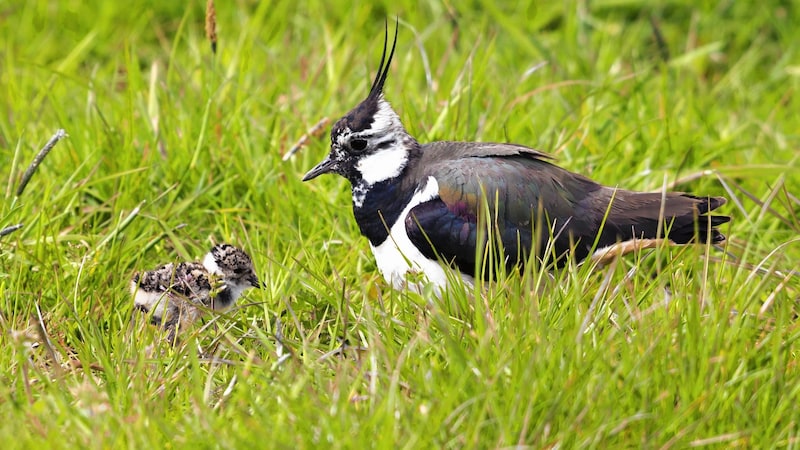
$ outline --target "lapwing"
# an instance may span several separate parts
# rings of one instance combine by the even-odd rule
[[[231,307],[247,288],[261,287],[250,256],[243,250],[227,243],[214,246],[201,262],[168,263],[153,270],[135,274],[131,280],[130,289],[134,299],[134,309],[150,314],[152,324],[162,326],[167,332],[167,338],[170,343],[175,344],[179,330],[192,323],[198,318],[204,309],[223,311]]]
[[[383,90],[397,42],[397,31],[387,60],[388,34],[387,28],[380,66],[366,98],[332,126],[330,154],[302,177],[305,182],[326,173],[335,173],[350,181],[354,216],[362,234],[368,239],[378,267],[385,279],[396,289],[411,288],[418,291],[422,285],[406,282],[408,272],[421,272],[440,290],[448,283],[447,269],[452,268],[469,284],[478,276],[487,277],[487,271],[477,267],[476,260],[485,254],[488,237],[495,236],[507,269],[522,266],[532,256],[561,267],[570,259],[581,261],[598,249],[637,239],[666,239],[676,244],[722,242],[725,238],[716,227],[731,220],[728,216],[707,214],[727,202],[724,197],[698,196],[678,192],[648,193],[608,187],[555,165],[550,155],[526,146],[504,143],[442,141],[422,144],[406,130],[398,115],[384,97]]]

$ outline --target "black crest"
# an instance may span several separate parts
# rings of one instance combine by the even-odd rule
[[[345,116],[340,119],[334,127],[332,135],[337,135],[340,129],[348,128],[353,131],[358,131],[367,129],[373,124],[374,116],[378,110],[378,101],[381,95],[384,84],[388,75],[390,65],[395,51],[398,33],[398,23],[397,21],[393,43],[387,60],[386,56],[388,47],[388,20],[385,25],[385,30],[384,45],[379,69],[373,82],[367,98],[354,108]]]
[[[384,46],[379,69],[374,80],[367,98],[376,100],[382,92],[383,86],[387,77],[390,65],[395,51],[398,33],[399,18],[396,22],[395,33],[391,50],[387,61],[386,58],[386,52],[388,45],[388,21],[385,22],[385,33]]]

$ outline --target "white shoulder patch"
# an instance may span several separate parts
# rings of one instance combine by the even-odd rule
[[[405,220],[411,209],[420,204],[436,198],[439,192],[438,182],[431,176],[425,182],[422,188],[417,191],[390,229],[390,234],[384,242],[377,246],[371,246],[378,267],[384,278],[396,289],[401,290],[407,287],[414,292],[421,292],[422,285],[415,283],[407,283],[406,276],[407,272],[419,272],[424,273],[427,279],[435,285],[437,293],[447,285],[447,274],[438,261],[429,259],[422,254],[410,240],[405,230]],[[473,277],[465,274],[461,274],[462,279],[470,286],[474,281]]]

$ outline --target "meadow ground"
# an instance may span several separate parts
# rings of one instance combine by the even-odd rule
[[[205,2],[11,1],[0,4],[0,226],[9,233],[0,238],[0,439],[5,447],[65,447],[490,448],[523,445],[539,448],[799,447],[800,439],[799,295],[800,167],[800,12],[787,2],[594,1],[590,2],[430,2],[421,6],[405,0],[353,7],[337,2],[217,2],[217,55],[204,34]],[[324,118],[334,121],[364,97],[379,60],[385,20],[400,19],[398,48],[385,91],[410,131],[422,141],[449,139],[518,142],[553,153],[561,165],[607,184],[642,190],[677,189],[729,198],[722,211],[733,216],[724,248],[661,248],[626,257],[606,267],[577,266],[549,275],[539,270],[501,275],[496,283],[475,288],[454,287],[442,299],[391,290],[382,280],[352,217],[349,188],[343,179],[331,176],[303,184],[299,178],[328,151],[327,126],[287,161],[282,157],[302,135]],[[173,260],[200,258],[215,241],[239,244],[250,252],[267,289],[249,292],[236,309],[190,329],[185,346],[172,350],[159,343],[157,330],[131,318],[130,277],[135,271]],[[22,175],[44,143],[61,127],[67,132],[20,193]]]

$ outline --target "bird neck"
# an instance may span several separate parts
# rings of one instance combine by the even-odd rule
[[[226,283],[222,289],[212,299],[211,308],[218,311],[226,309],[234,303],[236,299],[235,294],[231,288],[231,286]]]
[[[380,245],[388,237],[389,231],[398,219],[401,213],[413,195],[413,189],[407,189],[400,179],[402,177],[396,177],[370,186],[363,195],[363,200],[358,204],[354,203],[353,208],[356,221],[362,234],[369,239],[373,246]],[[354,194],[357,187],[353,186]]]
[[[416,139],[407,132],[398,119],[385,133],[380,150],[360,160],[356,166],[357,177],[351,180],[354,215],[362,234],[369,239],[372,245],[377,246],[387,238],[390,230],[413,195],[416,184],[407,179],[413,172],[422,154],[422,148]]]

